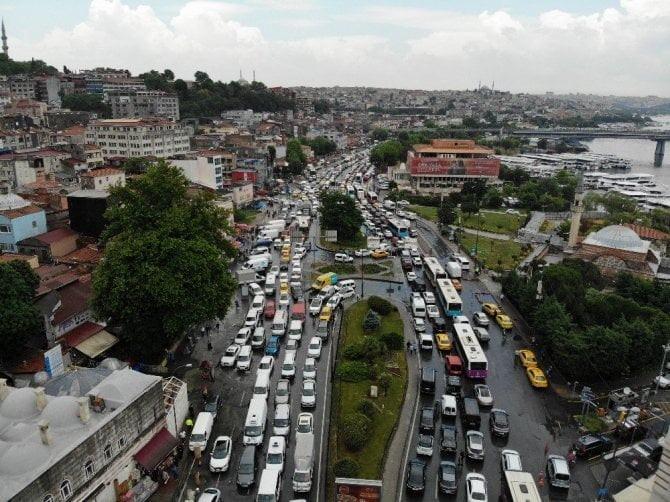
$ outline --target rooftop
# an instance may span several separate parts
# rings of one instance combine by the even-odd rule
[[[109,167],[103,168],[92,170],[81,175],[83,177],[91,178],[105,176],[124,174],[125,171],[116,168]]]
[[[458,154],[462,153],[466,154],[471,153],[488,154],[492,155],[495,150],[478,145],[472,140],[459,140],[433,139],[430,144],[417,144],[412,146],[415,153],[447,153]]]
[[[589,234],[583,242],[583,244],[615,249],[646,254],[651,244],[647,241],[643,241],[633,229],[620,225],[611,225],[601,229],[594,233]]]

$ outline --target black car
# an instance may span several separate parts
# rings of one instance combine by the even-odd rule
[[[589,434],[580,437],[574,442],[573,447],[578,457],[591,458],[611,450],[612,446],[612,441],[607,437],[597,434]]]
[[[422,278],[418,277],[417,278],[412,281],[411,280],[410,286],[413,292],[422,292],[426,291],[426,287],[425,283]]]
[[[434,407],[424,407],[421,409],[420,422],[420,426],[419,424],[420,431],[424,431],[432,433],[434,432],[435,422],[435,411]]]
[[[253,487],[256,482],[257,465],[256,460],[256,447],[253,445],[249,445],[244,448],[238,465],[237,478],[237,484],[238,488],[245,491],[249,491]]]
[[[458,448],[457,433],[457,429],[455,426],[447,425],[441,425],[441,430],[440,449],[441,453],[453,453],[457,452]]]
[[[497,436],[506,437],[509,435],[509,428],[510,426],[508,413],[504,410],[496,408],[492,408],[490,412],[489,419],[489,424],[491,432]]]
[[[447,325],[445,319],[441,317],[435,317],[431,319],[434,328],[434,332],[440,333],[442,332],[446,332],[447,330]]]
[[[210,397],[205,405],[204,411],[212,414],[215,419],[222,404],[219,393]]]
[[[406,484],[407,490],[414,493],[423,493],[425,489],[426,463],[418,459],[414,459],[409,462]]]
[[[458,471],[455,463],[450,461],[442,461],[439,466],[438,479],[439,490],[444,494],[453,495],[457,493],[457,487]]]

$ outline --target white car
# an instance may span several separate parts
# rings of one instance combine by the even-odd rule
[[[290,298],[288,294],[286,292],[285,294],[281,294],[279,300],[278,304],[280,309],[287,310],[290,302]]]
[[[301,401],[301,406],[305,408],[316,408],[316,382],[313,380],[304,380],[302,384]]]
[[[265,306],[265,296],[263,295],[257,295],[259,296],[254,296],[251,307],[253,309],[263,310]]]
[[[433,450],[434,438],[432,434],[419,434],[416,450],[417,455],[426,456],[432,456]]]
[[[272,373],[274,366],[274,357],[270,356],[264,356],[261,360],[258,368],[256,374],[257,376],[264,372],[268,373],[269,375]]]
[[[356,257],[369,257],[371,253],[372,252],[368,249],[359,249],[354,252],[354,253]]]
[[[312,300],[309,307],[309,311],[310,315],[314,316],[318,316],[321,310],[323,302],[323,298],[321,296],[317,296],[312,299]]]
[[[319,359],[321,354],[322,346],[322,340],[318,337],[312,337],[309,344],[307,353],[307,357],[310,357],[315,359]]]
[[[280,272],[280,270],[279,266],[275,265],[273,265],[270,269],[269,274],[271,274],[275,276],[276,277]]]
[[[476,312],[473,316],[473,320],[475,325],[487,327],[489,324],[489,320],[487,316],[484,312]]]
[[[659,386],[659,388],[665,389],[669,387],[670,387],[670,374],[667,374],[663,375],[659,375],[654,378],[654,384]]]
[[[235,366],[238,354],[240,353],[241,346],[235,343],[229,345],[221,358],[220,363],[221,367],[231,367]]]
[[[346,286],[346,287],[339,289],[339,294],[343,300],[351,297],[355,295],[356,293],[354,288],[350,286]]]
[[[501,462],[502,472],[511,471],[523,471],[520,454],[517,451],[509,449],[504,449],[501,453]]]
[[[487,482],[485,477],[478,473],[469,473],[466,477],[467,502],[488,502],[487,489]]]
[[[308,357],[305,361],[303,368],[303,379],[308,380],[306,379],[317,380],[317,364],[315,358]]]
[[[474,393],[477,400],[481,406],[489,407],[493,405],[493,396],[489,386],[485,384],[475,384],[474,387]]]
[[[238,332],[233,341],[236,344],[240,346],[248,344],[252,334],[252,331],[250,327],[242,327]]]
[[[251,292],[253,296],[263,295],[264,294],[263,290],[259,285],[259,284],[253,282],[248,284],[248,288]]]
[[[298,247],[294,250],[293,255],[295,257],[297,257],[301,259],[305,256],[307,251],[306,250],[304,247]]]
[[[416,273],[412,271],[408,271],[406,274],[407,281],[410,282],[414,281],[417,279],[417,275]]]
[[[254,328],[258,325],[258,322],[261,316],[261,310],[254,308],[250,308],[246,316],[244,325],[245,327]]]
[[[422,294],[425,304],[429,305],[431,304],[435,304],[436,302],[435,296],[433,292],[427,291],[422,293]]]
[[[415,330],[418,332],[425,332],[426,329],[425,320],[419,317],[414,317],[413,321]]]
[[[232,451],[232,441],[230,437],[226,436],[218,436],[214,443],[210,457],[209,468],[211,472],[226,472],[229,468]]]
[[[438,307],[434,304],[433,304],[426,306],[426,310],[428,318],[435,318],[440,317],[440,311]]]
[[[299,341],[294,338],[292,339],[288,339],[286,342],[285,347],[285,351],[286,353],[291,352],[297,352],[297,351],[299,347]]]
[[[333,310],[335,310],[339,305],[341,301],[342,297],[338,292],[328,299],[326,305],[329,307]]]
[[[486,342],[490,341],[490,336],[486,328],[482,327],[475,327],[474,326],[473,331],[480,342]]]
[[[280,436],[272,436],[270,439],[266,459],[266,464],[265,468],[269,470],[276,470],[280,472],[283,472],[286,450],[286,441],[284,437]]]
[[[419,256],[413,256],[412,259],[413,265],[419,267],[421,267],[423,263],[421,257]]]
[[[336,253],[334,257],[334,261],[337,262],[344,263],[348,263],[353,261],[353,257],[352,257],[345,253]]]

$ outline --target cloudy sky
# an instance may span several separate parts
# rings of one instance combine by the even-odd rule
[[[41,58],[54,65],[78,69],[99,66],[125,67],[134,72],[170,68],[181,78],[191,78],[195,70],[207,71],[214,78],[226,80],[236,79],[240,70],[248,80],[255,68],[257,79],[271,85],[359,85],[430,89],[462,89],[475,87],[479,81],[516,92],[590,92],[602,94],[670,96],[670,0],[371,0],[237,0],[1,0],[0,11],[7,25],[11,57],[18,59]]]

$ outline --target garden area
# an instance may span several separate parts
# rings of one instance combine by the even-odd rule
[[[436,223],[438,219],[437,214],[438,207],[419,205],[409,205],[408,208],[411,211],[415,213],[422,218]]]
[[[477,258],[488,269],[497,271],[514,270],[527,253],[520,244],[511,240],[505,240],[493,239],[486,237],[480,235],[478,239],[477,252]],[[477,241],[477,235],[463,232],[459,238],[460,243],[463,248],[469,255],[474,248]]]
[[[240,209],[234,209],[234,215],[233,215],[235,223],[250,224],[254,222],[255,218],[259,211],[252,209]]]
[[[517,230],[525,223],[526,217],[526,213],[516,214],[509,214],[504,212],[500,212],[481,210],[479,217],[476,213],[472,214],[461,213],[461,225],[464,227],[477,229],[489,232],[505,234],[516,234]]]
[[[367,275],[375,275],[380,274],[385,275],[392,272],[393,265],[390,260],[385,260],[385,261],[373,263],[365,263],[362,265],[363,273]]]
[[[374,479],[381,479],[387,447],[390,442],[404,399],[407,382],[407,367],[404,350],[403,323],[397,309],[390,302],[378,297],[373,296],[354,304],[346,310],[339,342],[333,384],[329,444],[328,486],[332,486],[335,477],[348,477]],[[378,397],[369,397],[372,384],[378,387]]]
[[[325,240],[325,232],[320,237],[320,246],[323,248],[333,252],[339,252],[359,249],[367,247],[367,238],[359,231],[353,239],[342,239],[335,242],[329,242]]]
[[[334,272],[339,276],[346,275],[350,275],[356,273],[358,269],[355,264],[351,263],[328,263],[326,264],[317,264],[316,270],[320,273],[313,275],[317,275],[329,272]]]

